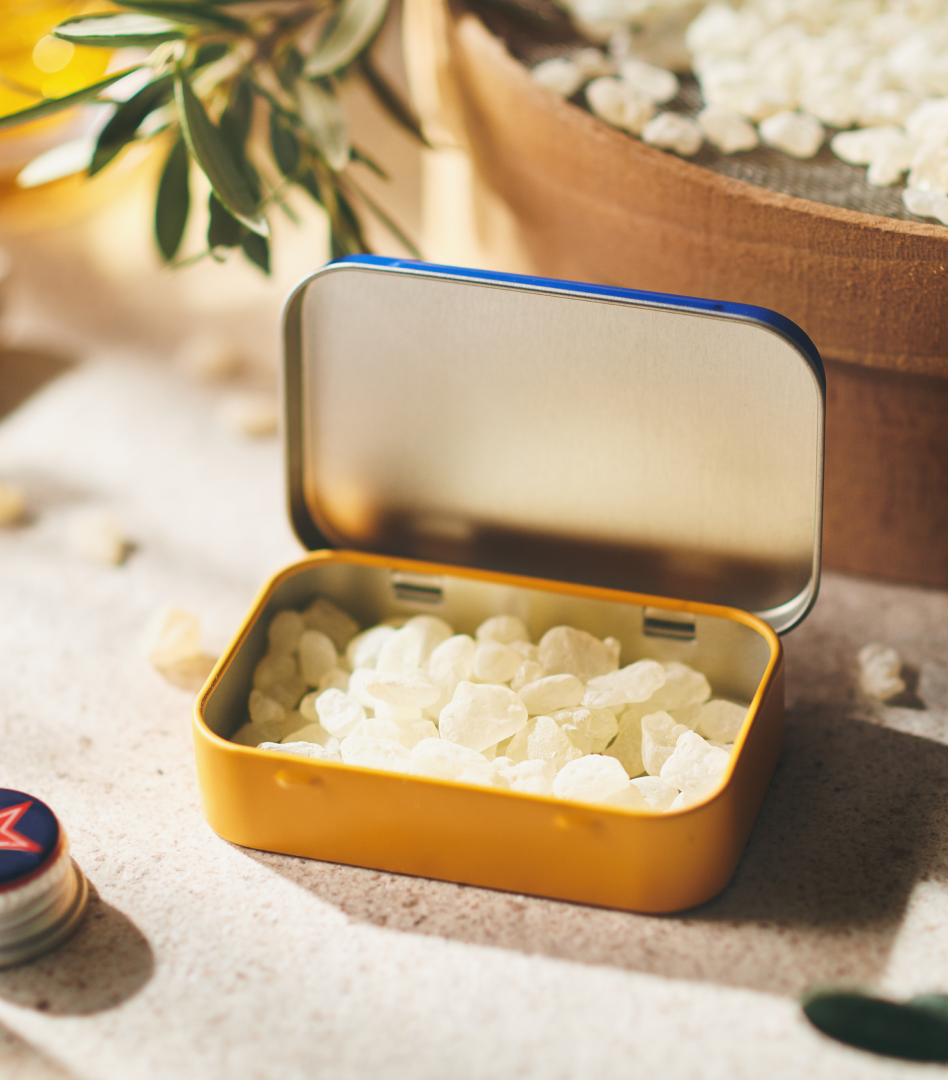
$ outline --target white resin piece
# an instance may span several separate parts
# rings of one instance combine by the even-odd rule
[[[346,657],[352,669],[361,668],[375,668],[379,653],[386,640],[395,633],[395,627],[380,625],[371,628],[353,637],[346,647]]]
[[[479,625],[475,633],[476,641],[481,642],[492,641],[510,645],[515,643],[528,641],[529,637],[527,629],[522,619],[512,615],[500,615],[489,618]]]
[[[553,794],[553,786],[556,770],[552,762],[542,759],[528,759],[515,764],[507,764],[497,770],[509,785],[511,790],[527,794],[548,796]]]
[[[589,680],[582,701],[583,705],[590,708],[611,708],[646,701],[664,686],[667,676],[666,669],[656,661],[646,659],[638,661],[621,669]]]
[[[507,687],[461,681],[456,689],[452,699],[441,712],[439,725],[442,738],[480,752],[514,734],[527,724],[528,716],[527,708],[518,696]]]
[[[948,144],[924,144],[913,157],[907,182],[908,187],[940,194],[948,194]]]
[[[944,224],[948,225],[948,195],[910,188],[905,188],[902,193],[903,203],[910,212],[919,216],[935,218]]]
[[[908,134],[932,143],[943,142],[948,136],[948,97],[938,97],[922,101],[908,116],[905,121],[904,126]]]
[[[305,630],[298,639],[300,671],[309,686],[318,686],[327,672],[336,668],[338,659],[335,647],[331,639],[319,630]]]
[[[419,741],[411,751],[412,770],[419,775],[444,779],[459,780],[470,770],[483,770],[486,776],[491,770],[491,765],[483,755],[459,744],[436,738],[430,738]]]
[[[638,787],[630,781],[627,785],[608,797],[603,802],[606,806],[628,809],[652,809],[645,799]]]
[[[517,650],[508,645],[495,641],[488,640],[480,642],[477,646],[474,659],[473,676],[481,682],[496,683],[507,683],[512,679],[523,662],[523,658]]]
[[[857,90],[853,82],[844,75],[836,72],[831,72],[810,80],[806,80],[800,87],[799,99],[801,107],[818,120],[833,127],[846,128],[856,121],[860,111],[860,102]]]
[[[644,717],[641,722],[642,732],[642,758],[645,769],[652,776],[660,775],[663,767],[674,751],[679,737],[690,730],[683,725],[675,724],[674,720],[667,712],[661,711]]]
[[[283,721],[270,721],[263,723],[255,723],[251,721],[245,724],[231,736],[231,741],[240,745],[256,747],[265,742],[279,743],[286,734],[286,727]]]
[[[289,723],[289,717],[286,726],[290,729],[288,734],[280,742],[309,742],[318,744],[328,749],[338,749],[339,739],[329,733],[318,722],[304,724],[299,726]]]
[[[10,526],[15,524],[24,518],[27,506],[26,496],[22,489],[13,483],[5,482],[0,482],[0,527]]]
[[[257,689],[253,689],[249,696],[248,709],[251,720],[255,723],[269,723],[282,722],[286,716],[286,709],[277,701],[269,697]]]
[[[615,66],[609,57],[598,49],[590,47],[579,50],[571,57],[581,72],[584,80],[615,74]]]
[[[528,659],[523,662],[514,675],[510,684],[513,690],[519,692],[524,686],[537,681],[549,675],[547,671],[542,664]]]
[[[678,95],[680,88],[679,79],[671,72],[637,59],[627,59],[621,64],[619,72],[622,80],[656,104],[664,104],[672,100]]]
[[[385,641],[378,655],[376,669],[393,672],[405,672],[421,668],[437,646],[454,635],[453,628],[443,620],[432,616],[417,616],[410,619],[389,638]]]
[[[425,665],[428,674],[438,683],[441,690],[440,698],[425,710],[427,716],[436,721],[439,717],[441,710],[451,699],[459,683],[471,680],[473,673],[473,664],[477,646],[472,638],[467,635],[453,635],[434,648]]]
[[[866,97],[859,105],[858,123],[865,127],[890,124],[903,125],[918,105],[918,98],[914,95],[899,90],[884,90]]]
[[[645,770],[642,754],[642,719],[635,710],[619,717],[617,724],[618,731],[616,737],[603,753],[619,760],[629,775],[635,778]]]
[[[597,755],[588,755],[570,762],[559,771],[554,781],[554,794],[559,798],[575,801],[600,803],[627,787],[629,778],[621,764],[614,758]]]
[[[701,705],[698,721],[695,729],[699,735],[712,742],[731,743],[737,736],[747,714],[746,707],[718,698]]]
[[[306,627],[301,614],[291,610],[279,612],[272,620],[268,629],[269,652],[273,654],[286,653],[294,653],[299,647],[300,639]]]
[[[344,764],[386,771],[407,772],[411,770],[411,753],[403,744],[361,735],[350,735],[341,742],[339,751]]]
[[[588,84],[585,91],[587,102],[595,115],[610,125],[624,129],[635,135],[640,135],[643,127],[654,114],[655,106],[647,96],[619,79],[602,77],[594,80]]]
[[[814,156],[822,144],[825,134],[822,124],[814,117],[807,114],[784,110],[762,120],[759,126],[760,136],[764,142],[796,158],[807,159]]]
[[[327,689],[335,688],[346,691],[348,688],[350,673],[340,668],[333,668],[326,671],[320,679],[317,685],[320,692]]]
[[[218,418],[223,427],[235,434],[250,438],[262,438],[276,435],[279,427],[279,412],[276,398],[273,394],[249,391],[230,392],[219,405]]]
[[[543,61],[534,67],[531,72],[533,79],[540,85],[565,98],[571,97],[579,88],[585,80],[582,69],[572,60],[566,57],[554,57]]]
[[[645,776],[633,779],[631,783],[640,791],[647,804],[653,809],[663,811],[670,808],[679,794],[678,790],[667,783],[659,777]]]
[[[341,738],[349,734],[366,716],[363,706],[354,698],[340,690],[333,688],[319,694],[315,702],[315,708],[320,723],[332,735]]]
[[[656,116],[645,124],[642,131],[642,140],[648,144],[660,149],[669,150],[685,157],[690,157],[697,153],[703,142],[703,134],[699,125],[689,118],[673,112],[664,112]]]
[[[550,675],[522,687],[519,691],[519,696],[530,715],[547,715],[551,712],[579,705],[583,701],[584,689],[582,682],[573,675]]]
[[[864,693],[881,701],[887,701],[905,691],[905,684],[901,677],[902,661],[896,650],[878,643],[872,643],[863,647],[857,656],[860,668],[859,685]]]
[[[159,610],[148,625],[143,636],[143,651],[148,660],[157,668],[172,667],[180,662],[189,660],[201,654],[201,626],[199,616],[182,608],[168,607]]]
[[[123,561],[129,549],[129,544],[121,522],[116,515],[105,511],[93,510],[79,511],[71,517],[68,527],[68,541],[72,551],[88,561],[102,565],[118,565]]]
[[[327,635],[339,653],[344,654],[348,643],[359,631],[359,625],[352,617],[326,598],[320,597],[311,603],[302,614],[308,629],[318,630]]]
[[[296,657],[291,654],[269,654],[260,661],[254,671],[253,686],[288,708],[294,708],[307,691],[308,685],[299,673]]]
[[[899,127],[889,125],[868,127],[852,131],[842,131],[833,136],[830,145],[834,154],[848,163],[858,165],[869,165],[880,152],[891,145],[906,141],[908,137]]]
[[[723,153],[730,154],[755,148],[759,143],[759,138],[755,127],[735,111],[715,105],[710,105],[705,107],[697,117],[697,122],[706,139]]]
[[[421,709],[436,702],[441,695],[441,690],[437,682],[424,672],[417,670],[402,673],[371,669],[367,669],[367,673],[362,678],[362,685],[366,693],[375,699],[397,708]]]
[[[616,670],[617,662],[613,649],[589,633],[567,626],[559,626],[547,631],[539,641],[539,662],[552,674],[570,674],[576,676],[583,683]]]
[[[662,710],[667,711],[682,709],[705,702],[711,696],[711,687],[706,677],[685,664],[678,662],[671,662],[664,665],[665,680],[661,687],[650,696],[648,703],[650,712]]]
[[[685,731],[679,737],[673,752],[664,763],[660,773],[661,780],[691,795],[707,795],[720,781],[724,771],[729,766],[730,756],[726,751],[713,747],[695,732]]]
[[[328,748],[314,742],[300,740],[302,741],[278,742],[265,742],[258,744],[257,749],[280,752],[325,761],[342,762],[343,759],[338,748]]]
[[[557,772],[570,762],[584,756],[583,751],[573,743],[566,732],[548,716],[540,716],[534,718],[511,739],[506,750],[506,756],[515,764],[528,760],[542,760],[550,762]]]
[[[618,722],[615,714],[611,709],[577,707],[556,711],[550,714],[552,719],[562,726],[575,727],[583,736],[590,746],[589,752],[602,754],[618,733]]]

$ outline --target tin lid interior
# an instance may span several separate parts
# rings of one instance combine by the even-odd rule
[[[763,309],[365,257],[330,265],[302,283],[290,299],[285,315],[287,421],[290,509],[297,535],[308,548],[333,546],[734,606],[757,613],[780,631],[798,623],[815,601],[820,566],[824,385],[822,366],[813,345],[791,322]]]

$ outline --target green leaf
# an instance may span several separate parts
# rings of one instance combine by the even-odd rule
[[[179,247],[184,233],[190,206],[190,195],[188,175],[189,163],[187,147],[183,138],[179,137],[172,148],[165,164],[159,184],[155,212],[155,232],[159,248],[165,261],[172,261]]]
[[[210,217],[207,235],[208,246],[212,249],[218,247],[232,248],[241,243],[243,228],[239,222],[226,210],[212,192],[209,197],[209,209]]]
[[[139,126],[153,110],[165,104],[171,97],[173,90],[173,78],[168,74],[148,84],[126,101],[118,106],[115,112],[100,133],[89,169],[89,176],[93,176],[112,160],[134,137]]]
[[[937,994],[927,994],[913,997],[908,1003],[911,1007],[925,1011],[948,1022],[948,996]]]
[[[221,130],[235,158],[244,154],[244,147],[249,136],[252,121],[253,107],[253,100],[249,78],[243,78],[234,84],[227,107],[222,115],[220,123]]]
[[[334,258],[351,254],[358,254],[369,250],[362,231],[361,223],[351,204],[342,192],[338,190],[334,192],[336,207],[336,213],[331,215],[331,248]]]
[[[47,98],[19,112],[0,117],[0,130],[37,120],[82,103],[95,97],[104,89],[135,71],[140,69],[143,65],[134,65],[85,88],[59,98]]]
[[[333,171],[342,171],[348,163],[350,155],[350,147],[345,117],[338,99],[318,85],[301,79],[295,85],[300,116],[316,147]]]
[[[318,77],[330,74],[352,62],[369,44],[379,29],[387,11],[388,0],[343,0],[330,18],[306,63],[305,72],[309,77]]]
[[[270,275],[270,251],[267,239],[256,234],[248,232],[244,237],[242,244],[242,249],[245,256],[262,270],[265,274]]]
[[[368,155],[357,147],[353,146],[351,152],[351,160],[364,165],[373,173],[382,180],[389,181],[390,177],[383,168]]]
[[[294,48],[289,48],[279,64],[275,68],[279,82],[285,91],[291,92],[294,82],[303,74],[304,60],[300,53]]]
[[[17,186],[23,189],[30,189],[83,171],[88,168],[93,151],[93,140],[87,136],[54,147],[31,161],[16,177]]]
[[[299,144],[296,137],[280,119],[277,114],[271,111],[270,116],[270,134],[271,148],[274,160],[283,175],[291,179],[300,161],[300,153]]]
[[[431,145],[425,136],[419,120],[374,64],[368,52],[359,57],[359,65],[367,84],[379,103],[400,126],[425,146]]]
[[[265,235],[269,232],[267,221],[259,209],[242,170],[234,160],[219,129],[210,120],[202,104],[193,91],[185,73],[179,66],[175,73],[175,97],[184,135],[190,150],[210,182],[216,196],[232,215],[254,232]]]
[[[225,56],[229,50],[228,45],[222,42],[201,45],[197,50],[192,67],[195,69],[203,67],[215,62]]]
[[[77,44],[89,46],[125,47],[130,46],[151,46],[167,41],[181,39],[188,33],[187,27],[167,19],[144,14],[124,13],[91,15],[69,19],[58,25],[52,32],[55,37]]]
[[[948,1020],[924,1008],[884,1000],[853,993],[831,993],[814,994],[803,1004],[804,1013],[812,1024],[825,1034],[848,1045],[883,1055],[917,1061],[948,1062]]]
[[[222,28],[237,33],[248,33],[247,24],[207,4],[199,3],[152,0],[119,0],[121,6],[139,12],[211,28]]]

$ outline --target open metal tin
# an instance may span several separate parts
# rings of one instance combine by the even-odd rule
[[[819,356],[802,331],[780,316],[758,308],[369,257],[332,263],[297,286],[285,309],[286,423],[290,512],[297,535],[312,553],[268,582],[198,698],[193,725],[204,814],[217,833],[244,846],[634,910],[671,912],[707,900],[730,880],[779,757],[783,718],[783,658],[778,633],[800,622],[814,602],[819,580],[824,384]],[[393,615],[431,612],[468,634],[490,614],[518,614],[536,639],[551,626],[568,624],[621,641],[623,665],[641,657],[686,662],[706,673],[716,694],[751,706],[720,787],[701,803],[671,814],[608,808],[316,761],[237,745],[227,739],[244,722],[254,666],[266,650],[266,626],[279,609],[303,607],[319,594],[333,600],[367,626]]]

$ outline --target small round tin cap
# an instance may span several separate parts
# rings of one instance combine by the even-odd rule
[[[88,896],[88,886],[82,873],[71,860],[65,835],[53,811],[39,799],[20,791],[0,788],[0,968],[28,961],[56,947],[76,929],[84,912]]]

